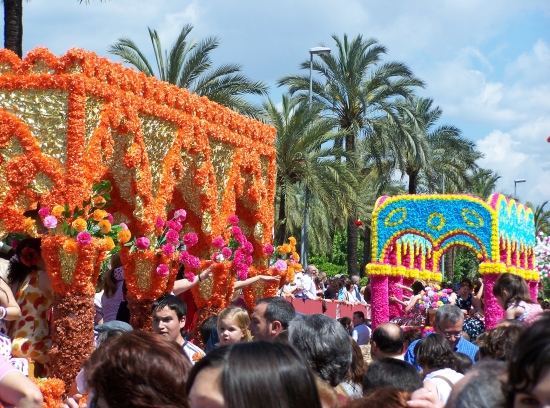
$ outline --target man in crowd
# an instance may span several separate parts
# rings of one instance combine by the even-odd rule
[[[385,322],[376,327],[372,334],[372,338],[371,355],[375,361],[380,360],[383,358],[394,358],[402,360],[404,359],[404,333],[401,327],[395,323]]]
[[[273,297],[258,300],[255,308],[252,314],[249,329],[254,340],[271,340],[284,330],[287,330],[290,322],[297,315],[293,305],[281,297]]]
[[[371,333],[371,329],[365,324],[365,319],[363,311],[356,311],[353,315],[353,320],[354,328],[352,332],[352,338],[360,345],[367,345],[369,342]]]
[[[357,275],[352,275],[351,278],[352,283],[354,286],[354,293],[356,298],[361,304],[365,304],[367,303],[362,295],[361,296],[360,289],[360,277]]]
[[[314,280],[319,272],[316,266],[311,264],[306,267],[303,275],[301,284],[302,290],[295,293],[295,298],[310,299],[314,300],[318,299],[317,291]]]
[[[183,300],[173,295],[165,295],[155,301],[152,305],[153,331],[157,334],[161,335],[168,340],[174,341],[181,346],[184,352],[188,357],[192,364],[205,354],[201,349],[185,339],[182,333],[185,327],[186,320],[187,306]]]
[[[462,331],[464,316],[459,307],[447,304],[439,307],[435,315],[434,330],[437,333],[444,336],[455,351],[463,353],[469,356],[474,363],[475,357],[479,347],[462,338]],[[420,372],[421,368],[416,364],[416,357],[414,351],[415,347],[419,340],[415,340],[409,346],[405,355],[405,360],[416,367]]]

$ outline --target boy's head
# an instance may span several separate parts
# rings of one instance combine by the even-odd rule
[[[152,307],[153,328],[154,332],[161,335],[170,340],[175,341],[179,344],[183,344],[184,338],[183,340],[182,331],[185,328],[187,308],[185,302],[181,299],[173,295],[165,295],[153,302]]]

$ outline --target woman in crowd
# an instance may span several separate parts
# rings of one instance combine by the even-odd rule
[[[101,303],[103,314],[103,322],[106,323],[116,319],[119,308],[124,299],[123,291],[124,277],[124,272],[119,252],[111,257],[110,264],[110,268],[105,274],[103,278],[103,295],[101,299]]]
[[[536,322],[519,337],[516,348],[515,354],[509,366],[508,375],[508,382],[505,388],[508,408],[541,408],[550,406],[550,315],[544,314],[542,318]]]
[[[187,387],[190,408],[200,408],[204,407],[217,408],[263,407],[267,408],[300,407],[322,408],[314,374],[296,350],[290,346],[281,343],[258,341],[257,342],[236,344],[231,346],[219,348],[211,352],[194,365],[189,376]]]
[[[454,384],[460,380],[464,375],[455,371],[455,358],[454,353],[448,341],[442,335],[434,333],[424,338],[418,343],[415,350],[417,362],[422,368],[424,376],[424,387],[437,393],[440,401],[445,404],[450,394]]]
[[[10,335],[13,345],[12,353],[14,357],[31,359],[35,361],[35,376],[44,375],[47,371],[44,366],[49,360],[47,353],[50,349],[52,342],[49,329],[48,314],[52,306],[54,297],[49,278],[45,271],[45,267],[41,256],[40,239],[34,238],[28,238],[19,242],[16,248],[16,254],[11,258],[8,270],[8,283],[21,310],[21,317],[13,321],[10,327]]]
[[[352,346],[352,362],[348,373],[341,384],[341,386],[350,399],[355,399],[363,396],[363,389],[362,391],[363,380],[366,370],[365,363],[360,346],[350,338]]]
[[[483,292],[484,285],[482,278],[478,279],[479,287],[476,293],[474,295],[474,285],[470,279],[464,278],[466,279],[462,279],[459,285],[458,295],[456,300],[456,304],[465,314],[469,314],[471,308],[477,310],[481,309],[481,299]]]
[[[493,286],[493,294],[496,298],[500,307],[504,310],[506,319],[514,319],[522,322],[527,325],[532,324],[540,315],[543,311],[540,305],[532,300],[528,287],[524,279],[518,275],[510,273],[502,273]]]

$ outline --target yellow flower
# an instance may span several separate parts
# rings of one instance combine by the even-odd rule
[[[97,209],[93,211],[93,217],[94,221],[100,221],[107,217],[107,212],[103,210]]]
[[[107,251],[111,251],[115,246],[115,244],[112,238],[110,237],[104,237],[105,245]]]
[[[107,234],[105,233],[109,233],[111,230],[111,225],[109,221],[107,220],[103,220],[99,221],[98,225],[101,229],[101,232]]]
[[[291,254],[293,260],[297,262],[298,261],[300,260],[300,257],[298,253],[296,252],[292,252],[292,256]]]
[[[93,203],[96,208],[97,207],[101,208],[105,205],[106,201],[104,197],[101,196],[93,198]]]
[[[122,245],[126,243],[130,240],[131,236],[131,234],[129,230],[121,230],[123,231],[119,231],[117,235],[117,238],[120,244],[122,244]]]
[[[59,205],[55,205],[52,210],[51,213],[53,216],[60,217],[64,211],[64,207]]]
[[[299,263],[295,263],[293,264],[292,264],[295,271],[299,271],[303,269],[303,266]]]
[[[63,245],[63,249],[66,253],[70,254],[74,254],[77,253],[78,249],[78,245],[75,239],[70,238],[65,241]]]
[[[35,225],[35,220],[34,220],[31,218],[26,218],[23,226],[25,230],[29,230],[33,228]]]
[[[87,221],[81,218],[78,218],[72,222],[72,227],[76,229],[77,232],[81,232],[86,230],[87,228]]]
[[[282,254],[286,254],[290,252],[291,250],[290,245],[286,244],[285,244],[280,247],[281,248],[279,252]]]
[[[290,244],[294,246],[295,244],[296,246],[296,238],[292,237],[289,237],[288,240],[290,243]]]

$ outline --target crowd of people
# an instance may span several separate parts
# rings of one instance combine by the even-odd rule
[[[188,308],[182,294],[200,281],[212,278],[210,269],[204,270],[192,280],[178,278],[172,292],[156,300],[151,307],[152,333],[133,329],[128,322],[123,266],[115,255],[103,281],[103,291],[96,296],[96,348],[75,379],[65,402],[65,407],[235,407],[239,406],[286,407],[477,407],[541,407],[550,405],[550,317],[531,297],[525,281],[517,275],[503,273],[493,287],[493,293],[503,310],[503,320],[488,331],[483,327],[483,280],[476,286],[466,279],[460,282],[447,303],[437,308],[432,330],[425,330],[426,317],[416,306],[425,289],[421,281],[414,282],[410,288],[400,285],[406,295],[401,299],[389,299],[403,305],[404,314],[371,329],[370,321],[360,310],[336,320],[324,314],[300,315],[285,297],[334,300],[365,305],[371,300],[368,288],[360,288],[358,276],[337,276],[329,279],[313,265],[309,265],[294,281],[283,286],[278,297],[259,299],[250,314],[237,298],[231,305],[202,322],[195,339],[188,326]],[[41,257],[40,240],[29,239],[21,242],[6,267],[5,280],[0,279],[0,399],[5,406],[38,407],[43,403],[40,391],[27,377],[30,368],[37,375],[47,375],[51,337],[48,329],[53,295]],[[239,288],[260,279],[271,280],[277,278],[258,276],[239,283]]]

